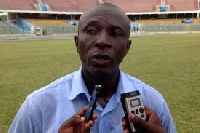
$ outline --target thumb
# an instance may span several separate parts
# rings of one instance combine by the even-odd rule
[[[78,116],[74,116],[76,115],[73,116],[69,119],[62,125],[64,127],[61,127],[66,129],[72,127],[80,126],[84,120],[80,117]]]
[[[130,120],[136,128],[138,128],[141,132],[156,133],[165,133],[164,128],[163,130],[162,126],[152,125],[154,124],[149,123],[137,116],[131,113],[130,115],[129,113],[129,118]]]
[[[148,127],[147,122],[134,114],[130,113],[129,116],[130,121],[134,124],[133,125],[140,129],[146,129]]]

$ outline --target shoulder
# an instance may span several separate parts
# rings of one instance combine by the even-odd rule
[[[77,71],[74,72],[58,79],[43,87],[37,90],[36,90],[27,97],[29,99],[33,97],[35,97],[44,93],[48,93],[46,94],[53,92],[55,93],[61,91],[61,93],[64,88],[66,92],[67,91],[70,91],[70,87],[72,83],[73,78]]]
[[[58,100],[59,102],[61,98],[68,97],[66,96],[70,93],[73,79],[77,71],[76,71],[72,73],[60,78],[45,86],[37,90],[36,90],[32,93],[27,96],[26,101],[27,102],[30,104],[33,104],[35,106],[43,106],[43,104],[47,105],[48,103],[52,103],[48,105],[53,105],[58,104]]]
[[[168,133],[175,132],[176,132],[176,129],[174,125],[173,120],[170,113],[168,106],[165,100],[160,92],[152,87],[148,85],[136,78],[129,75],[130,74],[123,73],[123,77],[125,78],[126,84],[127,89],[129,86],[134,89],[131,90],[139,90],[140,93],[142,97],[144,105],[148,107],[152,110],[155,111],[160,118],[163,125]]]
[[[144,104],[150,108],[161,113],[162,107],[163,109],[163,104],[165,104],[165,101],[161,93],[160,92],[149,85],[146,84],[140,80],[136,78],[131,76],[131,75],[124,73],[122,73],[124,80],[123,78],[124,83],[122,84],[126,84],[124,86],[125,90],[127,88],[131,90],[139,90],[140,93],[142,97]]]
[[[158,90],[154,89],[154,88],[138,79],[137,78],[130,75],[126,73],[122,72],[122,79],[123,77],[122,81],[123,80],[122,82],[126,84],[128,87],[128,85],[134,89],[137,90],[139,90],[142,95],[147,95],[148,92],[148,95],[154,95],[154,94],[158,96],[162,96],[161,95]]]
[[[16,130],[20,132],[29,132],[32,130],[31,127],[37,127],[37,128],[33,130],[36,130],[36,132],[41,132],[44,127],[43,128],[44,120],[46,124],[49,123],[57,117],[55,114],[59,111],[57,110],[62,110],[62,108],[65,104],[67,99],[67,95],[69,94],[74,76],[78,72],[74,72],[58,79],[46,86],[41,88],[41,89],[35,91],[29,95],[28,95],[26,99],[20,108],[10,128],[10,133],[14,130]],[[59,105],[59,109],[57,108]]]

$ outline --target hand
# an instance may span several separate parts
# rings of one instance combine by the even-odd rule
[[[136,125],[138,129],[143,133],[165,133],[164,129],[161,123],[160,119],[156,113],[148,108],[149,107],[145,107],[146,121],[131,113],[129,115],[130,122],[132,122],[135,127]],[[128,125],[125,118],[123,116],[122,121],[122,125],[124,128],[124,133],[128,133]]]
[[[74,115],[63,123],[59,129],[59,131],[57,132],[62,133],[89,133],[90,131],[90,127],[92,127],[94,123],[95,122],[91,120],[88,122],[85,121],[85,117],[84,116],[88,108],[89,107],[85,106]],[[93,120],[96,120],[97,119],[97,115],[95,114],[93,114]]]

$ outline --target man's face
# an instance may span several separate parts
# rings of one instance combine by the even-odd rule
[[[125,18],[120,11],[113,8],[100,7],[98,8],[93,10],[89,12],[80,19],[79,32],[78,36],[75,37],[76,46],[82,62],[82,66],[83,70],[86,70],[95,75],[101,75],[105,76],[107,75],[111,75],[118,70],[119,66],[119,65],[127,53],[129,49],[131,42],[132,41],[128,40],[129,36],[129,21],[125,20],[124,18]]]

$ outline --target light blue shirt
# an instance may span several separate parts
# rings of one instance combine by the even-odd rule
[[[25,101],[22,105],[12,123],[9,130],[9,133],[57,133],[59,128],[62,124],[79,110],[85,105],[87,105],[90,98],[87,88],[84,81],[82,77],[81,68],[80,70],[59,79],[47,86],[35,91],[27,97]],[[166,103],[162,96],[158,91],[147,85],[137,79],[130,76],[131,75],[126,74],[121,71],[120,76],[119,82],[116,93],[112,96],[104,109],[99,105],[98,105],[94,112],[98,115],[98,119],[95,121],[95,125],[91,128],[90,133],[123,133],[122,122],[122,118],[124,114],[120,100],[120,94],[129,92],[137,90],[141,93],[143,99],[143,103],[158,114],[165,129],[169,133],[175,133],[176,131],[170,112]]]

